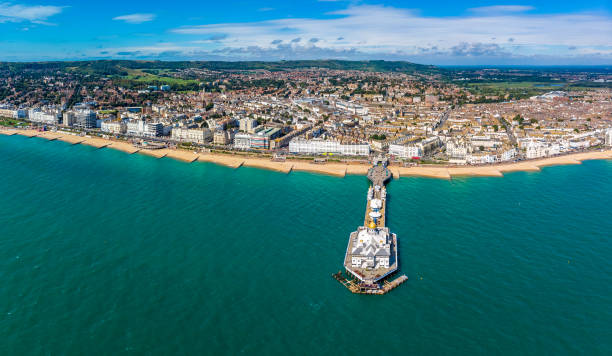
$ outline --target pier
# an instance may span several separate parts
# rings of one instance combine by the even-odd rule
[[[385,184],[392,178],[392,174],[387,165],[387,160],[381,156],[373,160],[373,165],[368,171],[367,176],[371,183],[367,196],[364,224],[350,234],[344,260],[344,267],[348,275],[339,272],[332,276],[353,293],[362,294],[385,294],[407,280],[407,276],[403,275],[392,281],[386,280],[398,270],[399,264],[398,243],[396,234],[390,232],[386,224],[386,205],[387,196]]]

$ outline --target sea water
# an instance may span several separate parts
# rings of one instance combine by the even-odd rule
[[[612,161],[589,161],[577,166],[548,167],[539,172],[515,172],[500,178],[466,178],[449,180],[403,178],[389,182],[388,226],[399,238],[401,272],[410,279],[385,296],[354,295],[330,276],[341,269],[349,234],[362,224],[368,183],[364,176],[333,177],[300,172],[285,174],[251,168],[232,169],[208,163],[188,163],[35,138],[0,136],[0,355],[129,354],[265,354],[519,355],[611,355],[612,347]]]

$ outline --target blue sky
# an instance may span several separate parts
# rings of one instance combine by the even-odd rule
[[[612,64],[612,0],[568,1],[346,1],[321,0],[293,1],[163,1],[82,1],[64,0],[42,1],[35,0],[7,2],[0,0],[0,61],[99,59],[222,60],[322,59],[326,58],[407,60],[420,63],[446,65],[498,64],[547,65]]]

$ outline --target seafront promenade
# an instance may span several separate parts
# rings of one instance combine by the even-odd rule
[[[158,158],[170,158],[190,163],[196,161],[213,163],[233,168],[246,167],[252,167],[286,173],[293,171],[301,171],[343,177],[347,175],[367,175],[370,165],[335,162],[328,162],[324,164],[316,164],[311,161],[299,160],[289,160],[282,162],[272,161],[268,158],[241,154],[197,153],[193,151],[178,149],[166,149],[154,150],[140,149],[125,141],[111,140],[98,137],[79,136],[60,131],[42,131],[4,128],[0,128],[0,135],[20,135],[28,137],[38,137],[50,140],[57,140],[75,144],[83,144],[95,147],[115,149],[130,154],[139,153],[148,155]],[[391,165],[388,168],[396,180],[402,177],[424,177],[444,179],[469,176],[478,177],[502,177],[505,173],[519,171],[538,171],[543,167],[559,165],[566,165],[581,164],[583,160],[604,159],[612,159],[612,148],[601,151],[593,151],[569,154],[561,156],[517,162],[482,166],[452,166],[422,165],[410,167],[396,166]]]

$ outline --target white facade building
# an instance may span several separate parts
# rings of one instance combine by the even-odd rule
[[[134,136],[143,136],[145,128],[145,121],[143,120],[132,120],[127,123],[127,132],[126,130],[127,135]]]
[[[126,134],[131,136],[148,137],[157,137],[162,136],[164,132],[164,128],[163,124],[159,123],[155,123],[147,122],[143,120],[132,120],[127,123],[127,130]]]
[[[144,128],[143,136],[148,137],[158,137],[163,135],[164,128],[162,123],[145,123]]]
[[[354,241],[352,250],[350,251],[351,257],[351,266],[359,268],[389,268],[389,265],[391,253],[391,246],[389,234],[387,229],[373,228],[360,228]]]
[[[362,105],[351,102],[342,101],[338,101],[335,106],[339,109],[346,111],[355,115],[367,115],[368,113],[368,109],[363,106]]]
[[[211,141],[213,137],[211,132],[208,128],[196,129],[188,129],[178,128],[174,127],[176,128],[172,128],[171,135],[171,139],[179,141],[192,142],[194,143],[203,144]]]
[[[370,146],[367,144],[342,144],[336,141],[322,140],[312,140],[294,139],[289,142],[289,151],[292,153],[317,155],[315,154],[332,153],[341,155],[360,156],[368,156],[370,153]]]
[[[423,149],[418,145],[409,145],[389,144],[389,154],[402,158],[406,159],[419,158],[423,156]]]
[[[511,160],[515,158],[518,152],[516,148],[511,148],[501,153],[500,161],[507,161]]]
[[[104,132],[114,134],[122,134],[126,133],[127,127],[127,125],[122,121],[103,121],[101,124],[101,131]]]
[[[612,128],[609,128],[605,133],[605,145],[610,146],[612,146]]]
[[[486,153],[485,154],[479,153],[475,153],[473,154],[468,154],[466,158],[466,162],[469,164],[489,164],[494,163],[497,161],[497,157],[495,155]]]
[[[234,148],[241,149],[250,149],[251,147],[252,134],[241,133],[239,133],[234,136]]]
[[[61,113],[57,110],[42,111],[42,110],[37,108],[35,109],[30,109],[28,112],[28,120],[34,122],[38,123],[43,124],[53,125],[58,123],[61,115]]]
[[[454,164],[466,164],[468,155],[471,151],[471,146],[470,146],[463,142],[459,142],[451,140],[446,143],[446,152],[449,158],[449,163]]]
[[[561,153],[561,146],[557,143],[551,143],[535,141],[532,141],[526,144],[526,159],[533,159],[543,157],[552,156]]]

